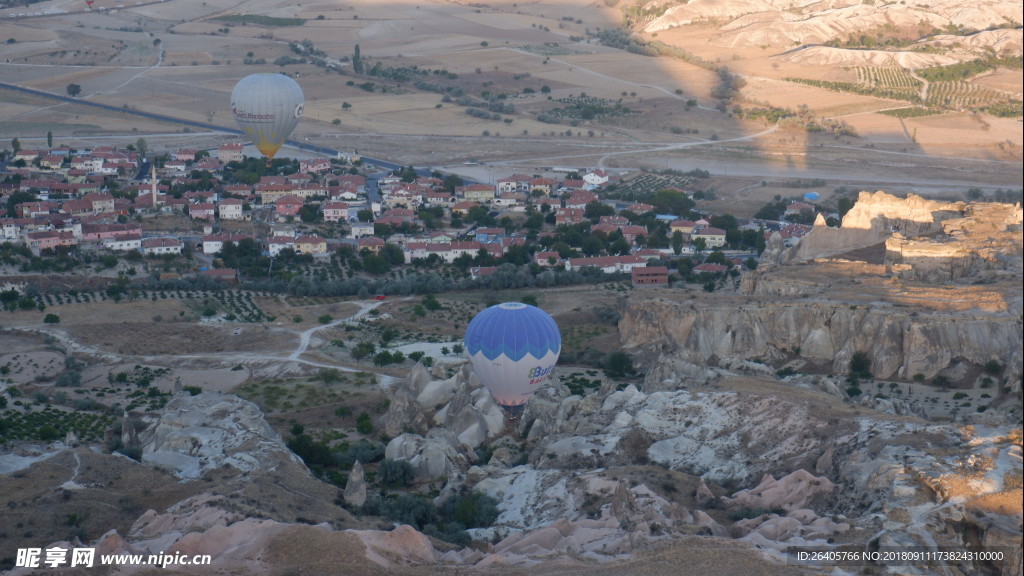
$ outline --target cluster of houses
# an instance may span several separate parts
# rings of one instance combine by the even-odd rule
[[[599,200],[600,188],[615,179],[601,169],[583,173],[580,178],[563,180],[520,174],[502,178],[494,184],[468,184],[446,192],[443,180],[426,176],[409,182],[393,175],[378,180],[379,199],[367,197],[365,177],[345,172],[326,158],[301,159],[298,173],[282,176],[264,176],[254,184],[218,184],[214,189],[171,195],[169,189],[197,182],[189,176],[195,169],[218,176],[226,163],[243,159],[241,143],[226,143],[209,154],[185,148],[169,155],[161,168],[139,176],[143,160],[135,151],[104,147],[81,153],[65,148],[17,151],[4,176],[18,175],[0,182],[3,203],[14,192],[31,192],[32,199],[14,205],[12,214],[0,213],[0,241],[22,242],[38,255],[54,249],[87,244],[113,251],[139,251],[147,255],[178,254],[186,247],[182,238],[144,233],[142,223],[146,214],[178,212],[203,223],[204,233],[196,248],[209,255],[222,251],[224,245],[252,237],[271,258],[288,249],[300,254],[326,256],[343,244],[377,253],[389,240],[401,246],[407,263],[433,257],[447,263],[483,252],[498,258],[514,246],[525,246],[526,236],[508,233],[502,228],[483,228],[400,235],[386,239],[374,236],[375,225],[388,225],[394,230],[415,230],[420,207],[441,207],[449,217],[469,215],[476,207],[504,213],[525,213],[530,205],[553,213],[556,225],[583,223],[588,204]],[[645,248],[649,230],[618,215],[603,216],[590,230],[619,235],[632,248],[629,255],[560,259],[557,252],[535,252],[533,262],[542,267],[560,267],[571,270],[591,266],[607,272],[630,272],[638,284],[661,283],[664,275],[655,269],[637,272],[651,260],[669,255],[672,250]],[[703,220],[672,219],[669,233],[681,232],[691,252],[695,243],[712,250],[726,244],[726,232]],[[251,219],[256,212],[270,222],[280,223],[266,239],[236,232],[214,232],[217,224]],[[290,226],[306,212],[322,222],[339,224],[332,238],[301,232],[301,226]],[[791,224],[777,230],[787,242],[797,241],[811,227]],[[640,203],[624,207],[635,213],[647,213],[655,207]],[[114,195],[109,191],[112,177],[123,194]],[[793,205],[789,208],[798,213],[814,206]],[[373,221],[359,221],[356,213],[372,215]],[[474,274],[485,275],[493,269],[476,268]],[[130,223],[127,215],[143,215]]]

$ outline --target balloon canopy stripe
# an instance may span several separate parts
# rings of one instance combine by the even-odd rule
[[[518,361],[529,355],[536,359],[540,359],[549,353],[559,354],[561,346],[560,334],[554,321],[547,313],[535,307],[517,303],[508,303],[491,307],[479,313],[471,322],[467,329],[466,338],[466,347],[470,356],[482,355],[489,360],[496,360],[503,355],[513,361]]]

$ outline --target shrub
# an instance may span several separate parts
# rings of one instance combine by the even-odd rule
[[[758,507],[745,507],[728,512],[728,518],[735,521],[754,518],[767,514],[773,514],[780,515],[785,513],[784,509],[777,507],[768,508]]]
[[[363,412],[358,416],[356,428],[359,433],[366,435],[372,433],[374,428],[370,414]]]
[[[51,324],[56,324],[60,323],[60,319],[57,314],[49,313],[44,318],[44,323]]]
[[[623,377],[628,374],[632,374],[635,372],[632,361],[628,354],[622,351],[617,351],[608,355],[605,360],[604,365],[605,370],[608,375],[614,377]]]
[[[414,475],[413,467],[407,460],[396,460],[386,459],[380,464],[379,473],[380,482],[386,486],[407,486],[411,485]]]

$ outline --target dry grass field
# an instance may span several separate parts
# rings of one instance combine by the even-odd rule
[[[797,63],[766,46],[722,48],[714,22],[667,29],[646,38],[673,44],[713,65],[725,65],[745,79],[740,105],[807,106],[817,117],[845,120],[859,136],[842,140],[790,130],[765,134],[765,122],[745,122],[714,109],[715,72],[678,59],[645,57],[601,45],[585,33],[618,27],[625,17],[621,8],[577,0],[537,3],[498,2],[483,6],[441,1],[295,5],[276,0],[230,1],[167,0],[115,9],[114,2],[98,2],[90,13],[76,3],[49,1],[34,5],[39,11],[66,10],[70,13],[0,19],[0,65],[3,81],[63,95],[68,84],[79,84],[83,100],[232,128],[227,95],[239,79],[254,72],[281,71],[297,77],[307,97],[307,110],[295,137],[406,163],[456,169],[470,159],[494,164],[491,180],[513,171],[554,165],[671,168],[702,167],[733,177],[830,175],[829,180],[872,181],[868,187],[911,186],[937,191],[964,183],[995,187],[1020,185],[1022,140],[1019,119],[1000,119],[963,112],[903,120],[875,113],[906,103],[820,89],[781,80],[788,76],[835,81],[855,81],[854,65]],[[145,134],[153,150],[176,149],[185,138],[193,145],[215,145],[224,136],[189,134],[179,125],[57,101],[43,101],[0,88],[0,136],[35,144],[51,129],[58,144],[94,145],[100,137],[128,143]],[[467,95],[534,90],[509,100],[517,110],[497,121],[472,118],[455,102],[442,102],[442,94],[413,87],[416,78],[461,90]],[[540,123],[536,116],[564,105],[557,100],[584,94],[628,107],[632,114],[557,124]],[[365,65],[430,72],[404,81],[353,75],[350,59],[358,44]],[[304,64],[274,65],[276,59],[295,55],[288,44],[309,41],[325,54],[333,69]],[[979,86],[1019,94],[1021,72],[998,69],[976,80]],[[245,14],[302,21],[254,20],[245,23],[220,19]],[[899,162],[886,162],[888,153],[906,154]],[[373,93],[358,86],[367,81],[375,83]]]

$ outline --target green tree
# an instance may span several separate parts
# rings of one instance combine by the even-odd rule
[[[48,130],[47,135],[47,145],[48,149],[52,149],[53,145],[53,137],[52,130]]]
[[[359,44],[355,44],[352,59],[352,65],[353,71],[357,74],[363,74],[363,63],[361,57],[361,53]]]
[[[137,139],[135,146],[138,153],[142,157],[146,157],[148,149],[148,145],[145,139],[141,137]]]
[[[56,324],[60,322],[59,315],[50,313],[45,315],[44,319],[44,323],[51,324]]]
[[[18,140],[16,137],[12,139],[11,144],[12,149],[15,155],[16,154],[22,149],[19,138]]]
[[[675,255],[679,255],[681,252],[684,243],[684,239],[681,231],[678,230],[673,233],[671,240],[671,246],[673,251]]]
[[[617,351],[608,355],[605,361],[605,370],[609,376],[616,377],[622,377],[628,374],[634,374],[634,369],[632,361],[628,354],[621,351]]]
[[[363,412],[357,417],[356,428],[359,433],[365,435],[372,433],[374,428],[370,414]]]
[[[410,183],[415,181],[418,176],[416,172],[414,167],[410,165],[411,166],[406,167],[402,167],[398,175],[403,182]]]
[[[391,267],[388,260],[371,252],[362,256],[362,265],[364,270],[369,273],[375,275],[385,274],[390,271]]]
[[[82,90],[80,85],[73,83],[66,85],[66,93],[72,97],[76,97],[80,94]]]
[[[851,375],[863,378],[871,378],[871,360],[867,352],[863,351],[856,351],[851,357],[849,364],[849,371]]]

